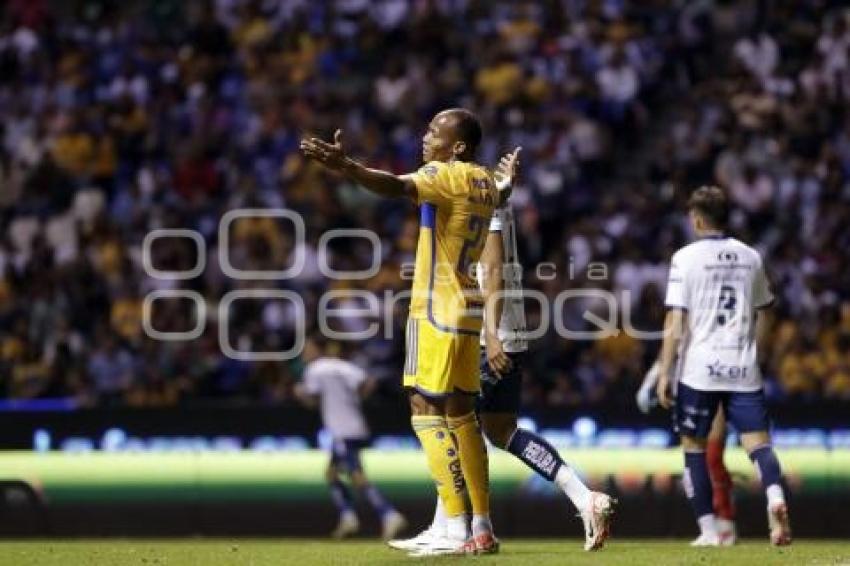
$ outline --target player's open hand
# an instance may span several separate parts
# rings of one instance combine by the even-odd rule
[[[501,185],[509,186],[513,184],[519,165],[519,154],[521,150],[521,146],[517,146],[513,152],[504,155],[496,168],[495,173],[496,181]]]
[[[339,171],[343,169],[346,163],[347,156],[344,151],[342,143],[342,131],[337,129],[334,135],[334,141],[332,144],[315,137],[306,138],[301,141],[300,148],[303,154],[308,158],[316,160],[329,169]]]
[[[485,339],[487,362],[493,372],[500,378],[512,368],[512,362],[503,349],[501,340],[496,336],[492,335],[491,333],[485,332]]]
[[[668,375],[662,373],[659,377],[656,389],[660,405],[664,408],[669,410],[672,407],[674,398],[673,397],[670,388],[670,380]]]

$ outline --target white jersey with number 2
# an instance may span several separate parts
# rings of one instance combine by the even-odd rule
[[[714,236],[699,240],[677,251],[672,258],[665,303],[668,308],[680,308],[687,311],[687,328],[678,365],[678,381],[698,390],[711,391],[756,391],[762,388],[762,379],[757,361],[756,328],[756,311],[771,304],[774,298],[769,288],[761,256],[756,250],[733,238],[722,236]]]

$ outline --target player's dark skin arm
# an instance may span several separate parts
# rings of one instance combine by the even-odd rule
[[[484,333],[486,352],[488,363],[495,374],[500,376],[510,370],[512,362],[503,349],[502,343],[497,334],[504,307],[504,301],[500,292],[504,289],[503,262],[504,257],[502,235],[498,232],[490,232],[487,239],[480,262],[483,271],[482,292],[484,296],[486,312]],[[479,416],[484,434],[495,446],[504,449],[510,437],[516,429],[516,414],[508,412],[482,412]]]
[[[342,134],[341,130],[337,130],[334,135],[334,143],[331,144],[315,137],[302,140],[300,146],[301,151],[306,157],[316,160],[328,169],[336,172],[374,193],[384,197],[397,198],[404,197],[415,198],[416,194],[415,184],[408,178],[390,173],[382,170],[369,168],[347,155],[343,148],[341,138]]]
[[[398,198],[402,197],[415,198],[416,192],[414,182],[407,179],[382,170],[369,168],[351,158],[347,158],[342,172],[346,177],[370,191],[381,196],[392,198]]]
[[[485,342],[488,363],[493,371],[500,376],[505,373],[511,368],[511,360],[505,353],[498,335],[498,330],[504,307],[504,299],[502,293],[504,288],[503,267],[503,259],[504,255],[502,238],[500,232],[489,232],[479,263],[483,273],[482,292],[485,303],[486,314],[485,319]]]

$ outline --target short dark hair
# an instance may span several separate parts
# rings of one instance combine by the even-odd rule
[[[688,201],[688,209],[697,213],[701,216],[715,229],[726,229],[729,211],[729,203],[726,195],[724,191],[718,187],[714,186],[702,186],[694,191],[691,195]]]
[[[455,117],[455,125],[459,140],[467,143],[467,153],[470,155],[476,151],[481,142],[483,135],[483,131],[480,120],[474,113],[467,109],[463,108],[453,108],[445,111]]]

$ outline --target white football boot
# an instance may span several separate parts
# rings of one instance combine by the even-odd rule
[[[403,515],[396,511],[391,511],[382,519],[382,540],[389,541],[396,537],[408,526],[408,522]]]
[[[600,492],[591,492],[590,502],[588,508],[579,513],[584,525],[586,538],[584,548],[585,551],[592,551],[597,550],[603,547],[605,542],[610,537],[610,528],[616,500],[605,494]]]
[[[409,552],[408,556],[416,558],[436,556],[474,554],[474,542],[472,546],[472,551],[467,551],[471,548],[468,543],[470,539],[461,539],[451,538],[447,536],[432,537],[428,544]]]
[[[336,539],[342,539],[357,533],[360,527],[360,523],[356,514],[352,511],[348,511],[341,514],[339,522],[336,528],[332,531],[331,536]]]
[[[445,537],[445,533],[437,532],[432,525],[427,528],[412,538],[404,539],[395,539],[387,541],[388,546],[394,549],[411,552],[429,546],[432,542]]]
[[[770,529],[770,539],[772,545],[779,546],[785,546],[790,545],[792,541],[789,516],[787,504],[781,501],[768,505],[768,521]]]
[[[717,547],[721,546],[721,541],[720,536],[716,533],[703,533],[689,544],[693,547]]]

